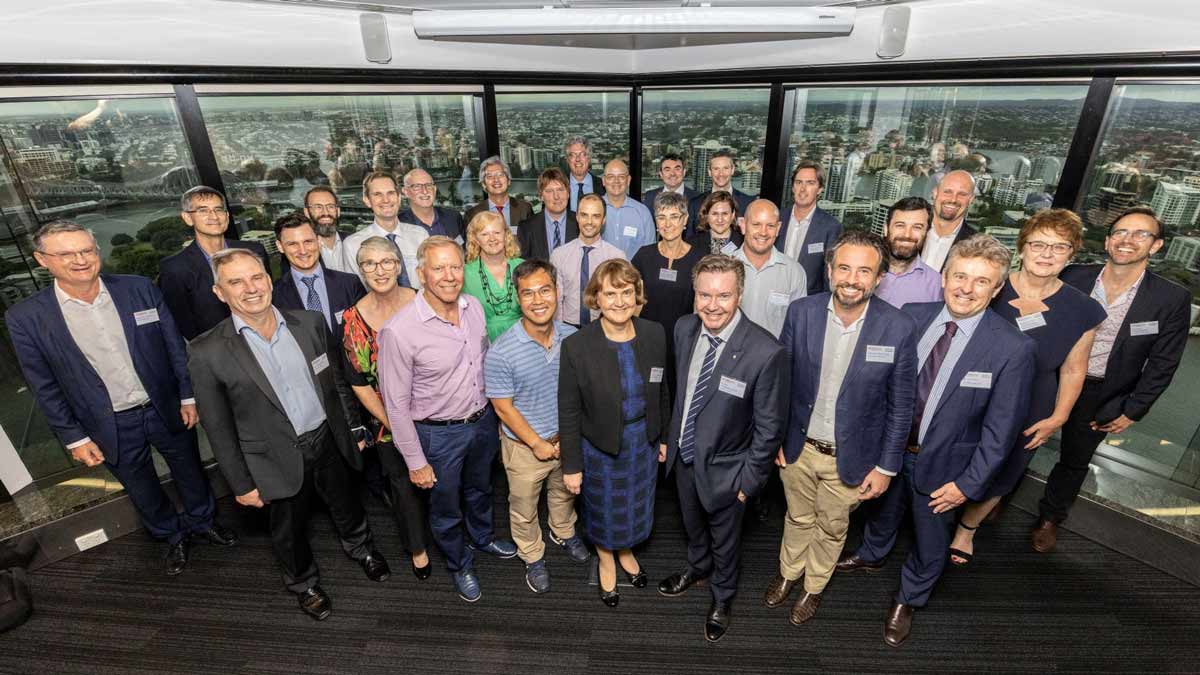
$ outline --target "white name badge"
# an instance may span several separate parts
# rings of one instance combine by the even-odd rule
[[[335,313],[336,323],[340,325],[344,322],[343,317],[345,309],[341,311]]]
[[[676,282],[677,278],[678,270],[670,269],[660,269],[659,278],[661,280],[671,282]]]
[[[894,363],[894,346],[868,345],[866,348],[866,355],[865,357],[867,362],[886,363]]]
[[[1135,323],[1130,325],[1130,332],[1131,336],[1155,335],[1159,333],[1159,321],[1148,321]]]
[[[988,372],[968,371],[961,382],[961,386],[968,388],[990,389],[992,382],[992,373]]]
[[[133,314],[136,325],[140,326],[145,324],[154,323],[159,321],[159,316],[156,308],[152,308],[146,310],[138,311]]]
[[[790,303],[790,297],[788,294],[776,291],[772,291],[769,296],[769,304],[777,306],[787,307]]]
[[[327,354],[321,354],[313,360],[311,364],[314,375],[318,375],[329,367],[329,360]]]
[[[746,387],[746,383],[731,377],[726,376],[722,376],[719,385],[719,391],[729,394],[738,398],[744,398]]]
[[[649,382],[652,383],[661,383],[663,379],[664,369],[661,367],[652,367],[650,371]]]
[[[1024,332],[1047,325],[1042,312],[1036,313],[1018,317],[1016,321],[1019,329]]]
[[[721,253],[727,255],[731,255],[736,252],[737,248],[732,241],[728,241],[720,250]]]
[[[810,244],[807,248],[807,253],[812,254],[823,253],[825,249],[824,248],[824,242],[818,242]]]
[[[464,245],[464,241],[461,235],[457,235],[454,240],[459,246],[463,246]]]
[[[638,236],[638,231],[636,227],[632,226],[625,226],[622,232],[624,237],[634,238]]]

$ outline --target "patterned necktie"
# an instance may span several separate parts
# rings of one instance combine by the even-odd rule
[[[556,219],[553,223],[553,237],[552,246],[551,250],[557,249],[561,244],[561,238],[560,223]]]
[[[399,248],[397,240],[397,234],[390,233],[385,236],[396,248],[396,252],[399,259],[399,265],[398,284],[403,287],[411,288],[411,284],[402,255]]]
[[[302,282],[306,285],[307,289],[306,309],[324,314],[320,297],[315,287],[318,277],[314,275],[301,277]]]
[[[590,279],[590,273],[589,254],[595,248],[591,246],[582,246],[583,254],[581,259],[579,291],[579,324],[581,327],[586,325],[591,321],[590,310],[586,305],[584,301],[585,290]]]
[[[706,397],[716,361],[717,352],[722,340],[716,337],[704,335],[709,344],[686,416],[684,428],[680,440],[680,460],[686,465],[691,465],[695,455],[695,424]]]
[[[958,328],[956,322],[950,321],[945,324],[945,330],[934,345],[929,354],[918,376],[918,388],[908,445],[918,445],[921,424],[926,405],[940,368],[948,352]]]

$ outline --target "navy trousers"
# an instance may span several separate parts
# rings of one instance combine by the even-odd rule
[[[730,603],[736,593],[739,576],[741,533],[746,504],[735,499],[733,503],[712,513],[706,511],[699,497],[692,467],[677,459],[674,471],[684,525],[688,541],[688,566],[693,575],[710,578],[710,585],[714,601]]]

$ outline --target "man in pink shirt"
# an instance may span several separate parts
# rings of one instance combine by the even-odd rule
[[[434,538],[445,556],[458,593],[467,603],[479,600],[481,591],[473,569],[473,549],[507,559],[517,555],[513,542],[493,536],[491,466],[499,447],[497,418],[484,393],[484,361],[488,343],[482,306],[475,298],[462,294],[464,261],[461,247],[445,236],[431,236],[418,247],[417,273],[422,285],[417,297],[387,322],[378,334],[378,367],[381,390],[395,445],[407,464],[413,484],[431,490],[429,516]]]

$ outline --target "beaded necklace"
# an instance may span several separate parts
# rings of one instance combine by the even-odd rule
[[[505,315],[514,307],[514,285],[510,282],[506,284],[502,295],[497,294],[493,291],[490,276],[488,272],[486,263],[480,257],[479,262],[479,275],[485,303],[492,311],[493,316]]]

